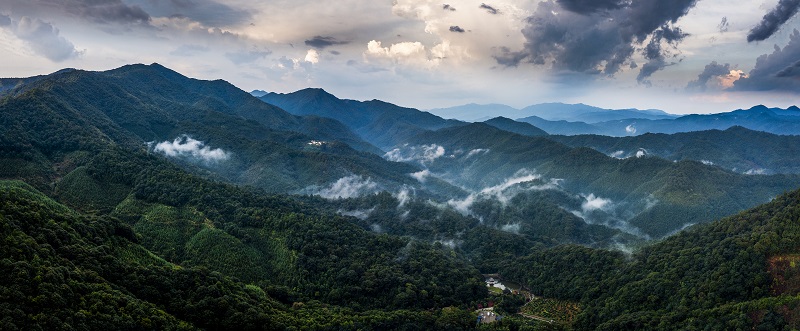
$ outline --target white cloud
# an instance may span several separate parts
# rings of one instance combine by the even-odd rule
[[[620,159],[625,158],[622,156],[626,153],[623,151],[621,149],[610,154],[610,156],[615,158]]]
[[[54,62],[61,62],[73,58],[78,57],[83,53],[76,49],[72,42],[60,35],[60,31],[53,25],[38,18],[33,18],[26,16],[21,17],[18,21],[14,21],[10,16],[0,15],[3,23],[0,27],[4,27],[10,30],[18,39],[25,41],[28,46],[36,53]]]
[[[585,200],[581,206],[584,213],[596,210],[602,210],[607,211],[613,208],[613,203],[611,200],[602,198],[596,196],[592,193],[587,196],[584,196]]]
[[[506,179],[500,184],[485,188],[478,192],[472,193],[462,200],[451,199],[446,203],[464,215],[470,214],[470,208],[473,203],[479,199],[497,199],[501,204],[505,205],[514,197],[518,194],[525,191],[531,191],[554,190],[559,188],[559,183],[563,180],[555,178],[541,184],[534,184],[533,182],[539,182],[542,178],[542,176],[526,169],[521,169],[512,176]]]
[[[422,183],[425,183],[428,177],[432,176],[431,175],[430,171],[428,169],[425,169],[418,172],[412,173],[409,175]]]
[[[474,194],[469,194],[466,198],[462,200],[452,199],[447,202],[447,204],[463,215],[468,215],[471,213],[470,208],[475,201],[478,195]]]
[[[350,175],[339,179],[327,187],[320,188],[318,187],[311,187],[304,190],[327,199],[343,199],[356,197],[376,193],[379,185],[370,178],[354,175]]]
[[[701,160],[700,162],[705,165],[714,165],[714,162],[707,160]]]
[[[309,49],[306,55],[304,60],[313,64],[315,64],[319,63],[319,53],[314,49]]]
[[[487,149],[472,149],[465,157],[465,158],[469,158],[476,155],[481,154],[481,153],[484,154],[488,153],[491,150]]]
[[[633,124],[629,124],[631,125],[626,126],[625,131],[629,134],[635,134],[637,130],[635,126]]]
[[[519,223],[516,223],[512,224],[506,224],[502,226],[501,226],[500,230],[516,234],[519,234],[521,226],[521,224]]]
[[[230,153],[218,148],[213,149],[205,145],[205,143],[201,141],[192,138],[187,135],[183,135],[176,138],[172,141],[166,141],[156,144],[153,150],[156,152],[160,152],[170,157],[189,157],[198,159],[205,162],[215,162],[227,160],[230,156]]]
[[[445,155],[445,150],[442,146],[435,144],[429,144],[431,145],[411,146],[404,146],[401,148],[396,148],[386,153],[383,157],[391,161],[400,162],[405,162],[416,161],[423,165],[432,163],[435,160]]]
[[[748,170],[743,174],[750,175],[762,175],[766,174],[768,170],[764,168],[755,168]]]
[[[410,201],[414,193],[413,193],[412,189],[414,188],[410,189],[409,188],[404,186],[401,190],[394,194],[395,198],[398,199],[399,203],[398,204],[398,208],[400,208]]]

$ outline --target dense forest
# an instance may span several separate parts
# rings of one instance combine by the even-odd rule
[[[67,70],[47,76],[15,81],[16,86],[0,93],[0,330],[210,329],[484,329],[488,330],[621,329],[798,329],[800,192],[781,193],[799,185],[797,175],[748,176],[694,161],[673,162],[654,156],[617,159],[585,147],[573,148],[544,136],[527,137],[484,124],[465,125],[429,117],[405,120],[397,139],[410,139],[393,154],[373,154],[391,140],[379,128],[399,115],[413,117],[415,111],[379,102],[342,102],[340,107],[356,107],[369,118],[347,123],[284,112],[221,81],[206,82],[187,78],[160,66],[135,65],[100,73]],[[538,299],[486,286],[483,274],[496,274],[519,283]],[[171,142],[192,145],[200,154],[171,155],[154,147]],[[478,309],[488,307],[504,318],[492,324],[477,324]],[[522,132],[538,132],[530,127],[498,120],[496,125]],[[346,194],[344,178],[350,178],[365,192]],[[198,161],[197,155],[229,156],[226,162]],[[442,155],[428,159],[412,158],[418,151],[438,153]],[[689,223],[705,223],[674,231]]]

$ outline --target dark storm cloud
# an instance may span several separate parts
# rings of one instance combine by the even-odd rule
[[[493,57],[498,64],[508,67],[515,67],[519,65],[528,55],[523,52],[516,52],[512,51],[507,47],[500,47]]]
[[[706,90],[707,86],[707,82],[713,78],[730,74],[731,68],[730,64],[726,63],[724,64],[720,64],[714,61],[705,66],[704,70],[699,74],[697,79],[689,82],[686,87],[687,90],[697,90],[702,91]]]
[[[319,35],[305,41],[305,45],[320,49],[324,49],[326,47],[335,45],[339,45],[348,44],[348,41],[340,41],[330,36],[319,36]]]
[[[539,65],[551,65],[554,72],[569,71],[591,74],[603,73],[607,75],[612,75],[619,71],[630,59],[636,50],[651,36],[651,42],[641,49],[648,62],[641,67],[638,79],[642,83],[654,72],[670,64],[668,60],[676,47],[687,35],[673,24],[695,5],[697,0],[644,0],[627,3],[623,1],[615,2],[620,7],[615,9],[603,9],[605,13],[587,15],[564,9],[563,3],[590,5],[588,1],[561,1],[549,0],[540,3],[532,16],[527,19],[527,26],[521,30],[526,40],[523,50],[514,52],[503,48],[494,56],[498,63],[508,66],[515,66],[524,61]],[[602,1],[607,8],[610,1]]]
[[[749,73],[746,78],[742,78],[736,81],[731,89],[736,90],[764,91],[765,90],[781,90],[800,91],[800,68],[798,68],[798,59],[800,59],[800,33],[796,28],[790,36],[790,40],[786,46],[781,48],[775,44],[773,53],[761,55],[757,58],[755,67]]]
[[[0,2],[0,9],[5,9],[9,10],[17,15],[23,15],[39,17],[44,14],[66,14],[78,17],[90,21],[102,23],[120,23],[125,24],[149,22],[151,18],[149,14],[143,10],[140,6],[134,5],[129,5],[119,0],[5,0]]]
[[[161,17],[184,18],[201,23],[206,26],[211,27],[222,27],[245,24],[249,24],[252,17],[252,13],[246,10],[232,7],[213,0],[174,0],[164,1],[142,0],[130,0],[129,3],[134,3],[142,8],[151,15],[155,17]]]
[[[454,11],[456,11],[456,9],[450,5],[449,4],[445,4],[441,7],[445,10]]]
[[[465,31],[464,29],[458,26],[450,26],[449,29],[449,31],[453,32],[464,33]]]
[[[797,13],[800,6],[800,0],[780,0],[776,7],[769,12],[762,18],[761,22],[751,29],[747,37],[748,42],[765,40],[777,31],[786,21]]]
[[[785,78],[800,78],[800,61],[799,61],[785,68],[776,74],[776,77]]]
[[[581,14],[589,14],[606,10],[619,9],[627,5],[631,1],[627,0],[556,0],[564,9]]]
[[[497,9],[491,6],[484,3],[483,3],[478,7],[484,9],[491,14],[498,14],[499,12]]]
[[[671,27],[666,24],[653,32],[649,44],[644,48],[643,55],[649,61],[642,66],[637,78],[637,82],[651,85],[647,78],[657,71],[674,63],[668,63],[667,57],[671,55],[671,50],[675,49],[675,45],[684,39],[688,34],[684,33],[679,27]],[[668,45],[667,50],[661,45]]]

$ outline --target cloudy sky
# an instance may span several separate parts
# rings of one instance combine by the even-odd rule
[[[480,1],[368,0],[313,1],[301,0],[249,1],[241,0],[1,0],[0,9],[0,77],[21,77],[50,73],[66,67],[101,71],[132,63],[160,63],[192,78],[224,79],[245,90],[289,92],[308,87],[321,87],[342,98],[363,100],[379,99],[405,106],[426,109],[472,103],[502,103],[516,107],[545,102],[585,103],[608,108],[658,108],[674,113],[704,113],[726,111],[760,104],[782,107],[800,103],[800,25],[796,16],[800,0],[487,0]]]

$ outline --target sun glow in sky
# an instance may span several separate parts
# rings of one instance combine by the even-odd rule
[[[321,87],[341,98],[383,100],[404,106],[426,109],[472,103],[501,103],[517,107],[546,102],[584,103],[607,108],[655,108],[674,113],[710,113],[750,107],[758,103],[777,108],[797,104],[800,87],[800,34],[796,13],[800,0],[737,1],[735,5],[723,0],[548,0],[446,1],[406,0],[382,1],[348,0],[329,2],[299,0],[257,1],[225,0],[0,0],[0,77],[19,77],[46,74],[67,67],[89,70],[106,70],[132,63],[159,63],[190,77],[226,80],[243,89],[289,92],[308,87]]]

